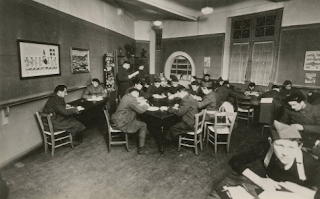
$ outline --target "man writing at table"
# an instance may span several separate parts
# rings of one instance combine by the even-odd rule
[[[95,78],[93,80],[92,78],[91,84],[87,86],[87,87],[82,95],[82,98],[85,99],[91,99],[102,98],[106,98],[107,96],[106,90],[105,89],[100,83],[99,79]]]
[[[170,128],[165,137],[169,140],[173,140],[173,138],[179,135],[184,134],[188,132],[193,131],[195,122],[194,114],[198,113],[197,102],[188,92],[185,87],[181,86],[177,91],[177,95],[181,98],[181,100],[178,106],[176,105],[173,107],[171,107],[164,109],[171,113],[173,113],[181,117],[182,121],[176,124]]]
[[[212,83],[208,84],[206,84],[202,82],[201,84],[202,84],[201,88],[204,95],[201,102],[198,102],[197,107],[200,109],[207,109],[206,121],[209,121],[214,120],[214,114],[218,111],[221,104],[221,102],[220,98],[216,92],[212,90]]]
[[[302,150],[301,151],[302,143],[300,132],[295,127],[283,124],[275,120],[274,124],[274,128],[271,129],[271,138],[269,138],[269,142],[260,143],[241,154],[235,155],[230,159],[229,164],[232,169],[237,173],[243,175],[264,190],[269,191],[274,191],[283,188],[292,192],[308,198],[319,198],[320,194],[319,191],[315,191],[318,186],[319,189],[319,180],[320,164],[308,153]],[[246,165],[257,160],[263,160],[262,162],[264,166],[267,177],[260,177]]]
[[[77,107],[73,107],[68,104],[66,104],[64,100],[65,96],[67,96],[67,87],[64,85],[58,85],[55,89],[53,94],[50,96],[43,109],[43,112],[47,114],[52,114],[52,121],[54,129],[55,130],[65,130],[73,135],[74,139],[75,139],[74,144],[76,145],[81,143],[83,138],[83,131],[86,127],[81,123],[71,116],[74,114],[80,113],[78,112],[83,109],[83,108],[79,106]]]
[[[119,130],[125,133],[134,133],[138,132],[139,136],[139,143],[138,154],[147,154],[148,152],[145,147],[145,139],[147,132],[147,126],[144,122],[137,120],[137,114],[141,114],[147,111],[149,105],[144,101],[138,101],[139,94],[139,90],[135,88],[131,88],[126,95],[123,96],[117,109],[115,113],[111,117],[111,126],[115,129]]]

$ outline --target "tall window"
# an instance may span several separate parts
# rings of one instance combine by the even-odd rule
[[[272,81],[275,62],[275,54],[278,48],[279,31],[281,26],[282,10],[281,9],[260,13],[232,18],[231,37],[231,56],[229,77],[231,82],[243,83],[246,81],[252,81],[259,85],[267,85]]]
[[[192,69],[191,65],[189,61],[186,57],[182,56],[176,56],[172,64],[170,72],[170,76],[172,75],[176,76],[181,79],[184,80],[189,80],[192,74]]]

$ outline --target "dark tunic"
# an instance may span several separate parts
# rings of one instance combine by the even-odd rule
[[[140,91],[139,89],[139,96],[142,97],[147,98],[145,99],[149,98],[149,95],[145,92],[144,92],[142,88]],[[135,87],[131,87],[129,88],[125,91],[125,94],[128,94],[130,89]]]
[[[154,85],[150,85],[147,90],[147,95],[148,93],[149,97],[151,97],[155,94],[159,94],[160,95],[165,93],[165,89],[161,86],[158,87],[158,88]]]
[[[166,90],[167,93],[176,94],[179,88],[185,87],[179,84],[175,87],[172,86],[170,87]]]
[[[304,138],[305,145],[303,145],[309,148],[309,147],[313,147],[315,141],[320,139],[320,105],[311,105],[307,102],[305,102],[307,106],[299,111],[297,111],[286,108],[281,118],[280,117],[280,122],[287,124],[300,124],[302,125],[304,129],[301,133],[303,140]]]
[[[232,90],[225,85],[218,87],[216,92],[217,92],[218,95],[221,101],[226,101],[228,97],[232,91]]]
[[[136,77],[136,79],[144,84],[146,81],[148,77],[148,75],[145,70],[139,70],[139,72]]]
[[[276,181],[281,182],[289,181],[306,187],[311,188],[315,186],[319,187],[320,183],[320,177],[319,179],[320,171],[320,164],[308,153],[302,150],[304,168],[306,177],[305,181],[300,180],[298,173],[296,159],[292,166],[287,170],[284,169],[280,162],[274,153],[271,158],[268,166],[265,170],[266,175],[270,178]],[[259,159],[264,167],[264,159],[270,147],[269,142],[264,142],[256,145],[249,150],[237,155],[235,155],[230,159],[229,164],[234,171],[240,175],[242,174],[244,170],[248,168],[247,164],[251,163]]]
[[[123,132],[130,133],[134,133],[138,131],[141,127],[142,123],[136,119],[137,113],[140,114],[144,113],[148,108],[148,106],[146,105],[142,105],[144,106],[139,105],[136,98],[129,93],[122,98],[120,103],[116,111],[111,117],[111,126],[116,129],[120,130]]]
[[[125,93],[126,89],[127,89],[132,86],[133,86],[132,80],[127,77],[130,75],[129,71],[122,67],[122,66],[120,67],[119,68],[119,69],[117,77],[119,85],[119,93],[118,93],[121,97],[125,95]]]
[[[182,121],[176,124],[170,128],[168,132],[166,137],[169,139],[178,135],[187,133],[194,130],[195,118],[195,114],[198,113],[197,102],[190,94],[188,94],[183,98],[182,98],[179,104],[179,108],[175,110],[172,106],[168,108],[168,112],[176,114],[176,115],[181,117]]]
[[[104,98],[107,97],[107,93],[105,91],[104,87],[101,85],[96,86],[98,87],[94,87],[91,83],[90,86],[89,84],[82,95],[82,98],[87,99],[91,98],[93,96],[91,95],[100,96]]]
[[[52,120],[53,126],[55,131],[62,130],[66,130],[71,133],[74,134],[85,129],[85,126],[74,118],[72,115],[78,113],[78,112],[77,108],[74,108],[66,109],[66,104],[64,100],[64,98],[60,97],[55,93],[51,96],[50,96],[43,109],[43,112],[48,114],[53,113]]]
[[[190,87],[189,91],[188,89],[189,94],[201,97],[201,99],[204,95],[200,87],[195,91],[193,90],[191,86]]]
[[[288,90],[284,87],[283,86],[280,90],[280,92],[283,96],[285,98],[292,94],[297,93],[298,93],[302,95],[303,95],[301,91],[299,89],[295,88],[292,87],[290,90]]]

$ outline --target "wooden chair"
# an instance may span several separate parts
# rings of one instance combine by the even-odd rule
[[[254,110],[255,109],[251,108],[251,98],[250,96],[246,96],[242,94],[238,94],[240,95],[237,95],[237,100],[236,98],[237,104],[237,112],[238,114],[237,119],[240,119],[247,120],[247,124],[248,126],[251,118],[252,124],[253,122],[254,114]]]
[[[40,125],[43,136],[44,142],[45,152],[47,152],[49,144],[51,147],[51,153],[52,157],[54,156],[55,148],[65,145],[70,144],[72,148],[74,148],[73,143],[72,137],[71,133],[67,132],[66,131],[66,130],[59,131],[55,131],[52,124],[51,118],[51,114],[48,114],[37,111],[36,114],[38,121]]]
[[[111,150],[111,146],[114,145],[126,145],[126,150],[129,151],[129,146],[128,137],[127,133],[124,133],[119,130],[113,129],[111,126],[110,122],[110,118],[107,106],[103,108],[103,110],[107,124],[108,136],[108,152],[112,151]],[[123,137],[123,133],[124,135],[124,140],[119,140],[119,138]],[[118,140],[114,140],[114,138],[118,138]]]
[[[229,153],[229,151],[231,136],[233,129],[237,113],[227,112],[220,112],[215,114],[215,122],[213,126],[208,126],[207,146],[209,142],[214,145],[214,150],[216,154],[217,151],[217,146],[218,144],[222,144],[227,145],[227,153]],[[227,135],[227,141],[218,141],[218,135]]]
[[[200,149],[203,150],[202,135],[203,132],[202,131],[204,123],[206,112],[206,110],[203,110],[202,112],[195,114],[195,122],[194,131],[181,135],[179,135],[179,140],[178,151],[180,151],[181,146],[191,147],[195,148],[195,154],[198,155],[198,144],[200,144]]]

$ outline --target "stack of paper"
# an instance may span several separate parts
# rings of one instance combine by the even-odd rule
[[[233,199],[253,199],[255,198],[242,187],[241,186],[237,186],[235,187],[228,187],[227,189],[230,194],[232,198]]]

